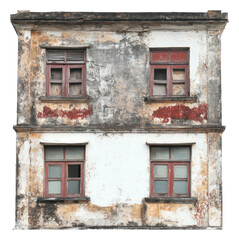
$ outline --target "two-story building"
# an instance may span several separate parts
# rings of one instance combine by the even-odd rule
[[[21,229],[44,228],[222,228],[222,217],[221,137],[224,130],[221,121],[221,35],[228,20],[227,14],[220,11],[209,11],[205,13],[103,13],[81,12],[38,12],[20,11],[10,17],[18,37],[18,88],[17,123],[14,127],[17,134],[16,227]]]

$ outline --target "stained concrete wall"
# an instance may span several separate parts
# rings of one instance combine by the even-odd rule
[[[167,30],[158,28],[144,33],[134,32],[117,32],[106,26],[102,29],[97,29],[93,26],[91,30],[74,29],[69,31],[55,28],[51,30],[41,29],[30,31],[21,31],[19,37],[19,71],[18,124],[25,124],[55,126],[53,125],[92,126],[138,126],[167,124],[182,125],[188,124],[192,125],[204,124],[208,123],[208,98],[209,94],[208,83],[209,65],[214,64],[214,54],[220,55],[220,48],[211,37],[208,41],[208,31],[204,29],[190,29],[186,31]],[[86,74],[86,82],[87,94],[91,99],[89,103],[66,103],[42,102],[38,97],[45,96],[46,54],[46,49],[40,47],[44,45],[70,47],[75,46],[90,45],[87,49]],[[143,99],[149,95],[149,49],[157,47],[190,47],[190,95],[198,98],[195,103],[180,103],[176,102],[166,103],[155,103],[147,104]],[[216,115],[220,115],[220,102],[212,100],[213,104],[209,113],[216,111]],[[208,46],[214,44],[213,56],[208,56]],[[181,108],[182,116],[175,116],[176,107],[178,104]],[[70,113],[72,117],[60,116],[62,111]],[[165,116],[164,111],[171,112],[170,117]],[[220,98],[220,91],[216,92],[217,99]],[[74,109],[79,115],[74,116]],[[220,119],[215,119],[214,122],[220,122]],[[56,113],[60,117],[53,117]],[[215,89],[215,83],[211,89]],[[209,40],[211,44],[207,45]]]
[[[221,226],[221,210],[220,199],[215,203],[215,198],[221,198],[216,186],[220,183],[220,174],[215,174],[213,169],[220,171],[220,165],[215,158],[220,157],[221,153],[217,146],[210,144],[210,148],[207,147],[208,137],[210,142],[214,142],[215,138],[220,139],[220,135],[216,134],[212,136],[204,133],[186,134],[134,134],[130,133],[105,135],[104,133],[47,133],[41,134],[33,133],[29,135],[19,134],[18,157],[18,220],[17,227],[24,228],[52,228],[94,226],[144,226],[193,227]],[[145,203],[144,198],[149,197],[150,181],[150,166],[149,147],[145,142],[156,143],[193,143],[192,148],[191,177],[191,195],[199,200],[195,203]],[[53,143],[57,144],[66,143],[78,143],[80,142],[89,142],[86,146],[85,175],[85,195],[90,198],[90,202],[74,203],[46,203],[38,202],[38,197],[44,197],[44,147],[42,143]]]
[[[191,25],[149,24],[145,25],[133,23],[129,24],[116,23],[112,25],[87,24],[71,27],[52,25],[19,27],[18,100],[18,113],[17,122],[19,127],[38,128],[35,133],[31,130],[17,131],[17,171],[16,228],[52,228],[106,226],[147,227],[222,227],[221,182],[221,130],[214,132],[207,128],[211,124],[221,126],[220,83],[220,42],[221,24],[210,27],[206,25]],[[191,183],[191,195],[199,200],[194,203],[148,203],[143,199],[149,196],[150,180],[150,169],[149,148],[145,142],[166,143],[179,143],[196,142],[192,146]],[[91,201],[80,202],[39,202],[39,198],[44,196],[44,167],[43,146],[40,142],[59,143],[89,142],[86,148],[85,175],[85,194]],[[65,47],[79,47],[87,45],[86,78],[87,94],[91,100],[83,103],[42,101],[40,97],[45,96],[46,50],[42,45]],[[149,49],[161,47],[190,47],[190,96],[196,97],[196,101],[190,102],[147,103],[143,100],[149,95]],[[182,126],[191,127],[189,133],[182,133]],[[155,127],[157,133],[149,133],[149,126]],[[176,127],[175,131],[168,133],[167,127]],[[134,128],[140,129],[139,133],[129,133]],[[107,129],[116,131],[110,134]],[[82,126],[81,133],[76,131]],[[160,132],[166,127],[165,133]],[[196,127],[201,127],[199,133]],[[65,126],[64,131],[59,127]],[[118,131],[118,126],[123,131]]]

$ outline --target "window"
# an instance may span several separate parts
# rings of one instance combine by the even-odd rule
[[[190,197],[190,172],[191,150],[191,146],[150,146],[151,172],[151,197]]]
[[[45,146],[45,197],[80,197],[84,196],[84,168],[85,150],[85,146]]]
[[[86,92],[85,88],[85,50],[81,49],[73,49],[69,50],[57,49],[48,49],[47,52],[47,75],[46,80],[47,78],[46,89],[46,96],[61,97],[74,97],[85,96]]]
[[[174,96],[189,96],[189,49],[177,49],[173,50],[165,49],[159,50],[151,50],[150,55],[150,96],[158,97],[167,96],[167,97]]]

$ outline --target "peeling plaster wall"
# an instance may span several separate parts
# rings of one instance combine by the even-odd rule
[[[156,48],[160,47],[164,48],[171,47],[190,47],[190,64],[189,62],[190,70],[190,96],[197,96],[199,104],[207,104],[208,99],[207,98],[207,77],[208,67],[207,36],[207,30],[181,31],[165,31],[155,30],[150,32],[149,37],[149,42],[148,44],[150,48]]]
[[[19,78],[18,117],[18,122],[22,124],[43,125],[51,126],[58,125],[68,125],[77,126],[81,125],[102,126],[135,126],[173,124],[177,125],[188,124],[198,125],[202,123],[207,123],[208,89],[207,85],[208,69],[208,62],[212,57],[208,57],[208,31],[200,29],[184,31],[175,29],[167,30],[161,29],[142,32],[136,29],[141,26],[134,26],[135,30],[125,32],[119,31],[120,25],[116,23],[114,27],[104,26],[100,29],[95,26],[89,26],[82,29],[65,30],[51,27],[25,32],[19,36],[19,45],[26,48],[23,53],[19,50],[20,61],[19,68],[19,76],[25,74],[24,79]],[[185,117],[168,118],[163,115],[154,115],[155,111],[164,108],[177,107],[178,103],[156,103],[146,104],[143,99],[149,95],[149,49],[157,47],[190,47],[190,95],[198,98],[197,103],[182,103],[182,113]],[[86,82],[87,94],[92,98],[89,103],[72,103],[56,104],[52,102],[46,103],[40,101],[39,96],[45,96],[46,49],[40,47],[41,45],[62,46],[68,47],[73,46],[88,45],[86,67]],[[88,112],[85,116],[73,119],[67,116],[73,111]],[[52,114],[43,114],[46,108],[51,112],[65,112],[64,117]],[[205,108],[198,112],[198,117],[190,117],[191,110]],[[188,109],[185,113],[183,106]]]
[[[209,162],[209,177],[208,175],[209,181],[209,224],[212,226],[222,226],[222,168],[221,157],[222,153],[221,152],[222,146],[221,134],[210,133],[209,135],[208,133],[208,140]]]
[[[31,31],[27,30],[21,30],[18,35],[18,79],[17,84],[18,82],[17,89],[17,124],[29,124],[30,114],[30,81],[30,56],[31,48],[30,50],[31,36]]]
[[[17,160],[16,165],[17,169],[16,176],[17,174],[16,185],[17,185],[16,192],[16,226],[19,228],[28,228],[28,210],[29,188],[29,175],[30,157],[29,152],[30,154],[30,147],[29,134],[27,133],[19,133],[17,137]]]
[[[208,33],[208,60],[209,64],[208,79],[208,100],[209,108],[208,107],[209,120],[208,118],[209,123],[220,124],[222,123],[221,112],[221,31],[215,30],[216,29],[211,29]]]
[[[197,126],[209,124],[221,125],[220,60],[220,30],[203,25],[182,26],[178,25],[158,24],[114,23],[116,24],[85,24],[71,27],[54,25],[42,25],[23,28],[19,30],[18,94],[18,109],[17,124],[25,126],[52,127],[66,126],[70,128],[85,127],[85,132],[53,133],[26,133],[17,132],[17,167],[16,228],[55,228],[98,226],[189,227],[222,227],[221,178],[221,133],[146,133],[146,127],[155,126],[160,129],[166,126]],[[192,147],[191,180],[191,195],[199,200],[195,203],[149,203],[144,201],[144,197],[149,197],[150,181],[150,169],[149,148],[145,142],[169,143],[195,142]],[[89,202],[40,203],[37,199],[44,196],[44,167],[43,146],[40,142],[63,143],[90,142],[86,147],[85,176],[85,195],[90,198]],[[197,97],[197,101],[192,103],[187,102],[147,103],[143,99],[149,95],[149,48],[190,47],[190,96]],[[68,47],[89,46],[86,51],[86,93],[90,98],[89,102],[67,102],[41,101],[40,97],[45,96],[46,80],[46,49],[41,45]],[[122,132],[115,133],[99,132],[100,127],[115,129],[122,126]],[[125,133],[135,126],[143,133]],[[89,127],[93,133],[86,133]]]
[[[63,133],[47,133],[41,134],[33,133],[19,145],[18,161],[21,165],[21,172],[18,177],[18,194],[25,200],[18,203],[17,210],[19,218],[17,225],[20,229],[23,225],[27,228],[54,228],[88,226],[156,226],[179,227],[193,227],[220,226],[220,206],[214,204],[214,198],[220,198],[217,188],[221,178],[214,179],[214,171],[219,167],[213,157],[221,153],[215,147],[211,150],[207,148],[208,137],[212,143],[216,135],[200,134],[121,134]],[[149,195],[150,162],[149,155],[149,148],[145,142],[170,143],[194,142],[192,149],[191,180],[191,195],[198,198],[197,204],[157,203],[146,203],[142,200]],[[90,203],[38,203],[36,198],[44,196],[44,150],[41,142],[56,143],[74,143],[79,142],[89,142],[86,147],[85,174],[85,195],[90,198]],[[213,197],[212,202],[209,200]]]

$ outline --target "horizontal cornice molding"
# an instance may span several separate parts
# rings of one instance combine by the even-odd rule
[[[98,22],[133,21],[145,21],[176,22],[180,21],[185,22],[217,22],[221,21],[226,22],[228,21],[228,14],[220,11],[214,11],[210,10],[207,12],[40,12],[20,11],[16,14],[11,14],[11,20],[13,23],[24,22],[35,22],[40,21],[41,23],[48,22],[65,22],[69,23],[74,22]]]
[[[187,126],[146,126],[142,127],[136,126],[83,126],[46,126],[26,125],[14,125],[13,128],[16,132],[43,132],[41,133],[50,132],[64,132],[68,133],[72,132],[93,133],[109,132],[116,133],[161,133],[165,132],[180,133],[197,133],[218,132],[222,133],[225,129],[225,126],[219,125],[199,125],[191,126],[193,125]]]

